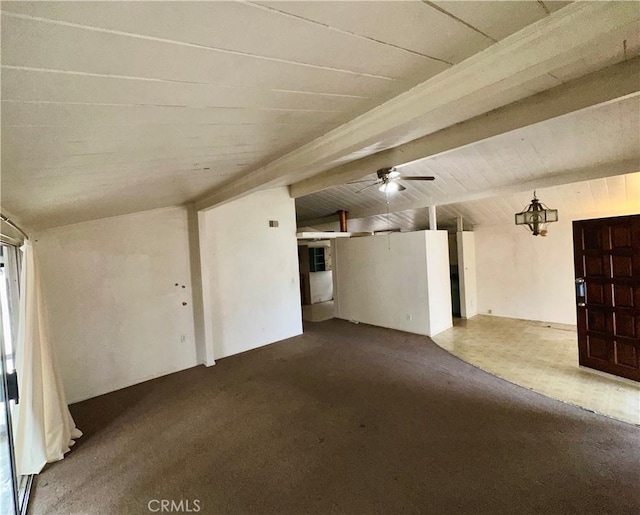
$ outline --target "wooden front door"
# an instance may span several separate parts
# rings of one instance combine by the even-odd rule
[[[631,379],[640,381],[640,215],[627,216],[573,222],[579,355],[579,361],[581,365]]]

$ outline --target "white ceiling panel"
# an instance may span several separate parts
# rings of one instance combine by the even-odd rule
[[[205,124],[188,123],[165,125],[160,124],[114,125],[47,125],[42,124],[32,125],[21,124],[12,126],[3,124],[2,140],[16,144],[29,144],[33,145],[33,141],[47,141],[54,139],[62,143],[67,140],[71,143],[94,140],[101,141],[123,140],[132,142],[168,138],[175,140],[197,138],[213,138],[217,141],[223,141],[229,137],[242,137],[250,141],[256,139],[264,140],[275,135],[289,138],[302,137],[313,132],[323,132],[336,125],[330,123],[270,122],[260,123],[253,122],[236,124],[223,124],[219,123]]]
[[[90,152],[108,151],[115,145],[127,144],[141,147],[175,145],[205,145],[213,147],[226,146],[287,143],[296,138],[304,127],[299,124],[273,124],[275,130],[265,131],[262,125],[214,125],[191,125],[177,126],[145,125],[120,127],[116,126],[105,126],[91,127],[89,131],[81,132],[78,127],[14,127],[7,129],[6,141],[11,142],[13,147],[26,145],[25,138],[30,136],[39,138],[39,147],[62,154],[69,152],[77,153],[83,150]],[[33,145],[31,151],[37,156],[37,150]]]
[[[2,101],[2,117],[3,125],[35,125],[39,123],[46,125],[118,125],[175,124],[187,123],[194,124],[207,124],[220,123],[225,124],[254,123],[283,123],[292,122],[315,123],[337,123],[337,111],[307,111],[271,110],[256,108],[211,107],[193,108],[175,108],[167,106],[145,106],[121,104],[85,104],[32,102],[28,101]]]
[[[16,18],[3,14],[2,49],[2,62],[6,65],[95,73],[108,75],[159,79],[191,83],[237,85],[251,84],[255,87],[327,93],[358,94],[358,91],[374,89],[384,98],[399,93],[411,86],[412,82],[387,76],[314,66],[217,51],[209,48],[148,39],[135,38],[123,35],[43,22],[39,20]]]
[[[541,19],[549,14],[549,9],[541,2],[505,1],[496,2],[474,1],[467,1],[463,2],[446,0],[436,0],[432,2],[451,15],[473,27],[495,40],[500,40],[516,32],[524,27]]]
[[[74,182],[82,178],[101,180],[119,180],[134,176],[140,178],[147,178],[151,176],[166,176],[170,178],[177,176],[201,178],[206,177],[212,185],[243,173],[243,167],[237,163],[237,158],[220,156],[216,158],[207,158],[203,156],[191,155],[187,158],[155,159],[139,160],[135,162],[114,162],[106,164],[88,166],[84,165],[71,166],[63,164],[51,167],[41,167],[16,174],[3,180],[3,187],[12,188],[17,185],[33,188],[34,192],[42,190],[45,194],[48,187],[43,188],[41,180],[48,179],[56,186],[52,192],[63,191],[67,184]],[[209,170],[216,170],[216,174],[211,174]]]
[[[159,143],[144,146],[130,145],[126,146],[119,143],[112,143],[107,151],[103,146],[93,149],[83,143],[77,144],[78,152],[70,157],[52,146],[48,148],[40,145],[37,152],[31,152],[23,147],[11,149],[7,159],[14,163],[24,164],[21,169],[32,169],[36,170],[46,167],[56,157],[67,166],[83,166],[119,163],[128,163],[142,161],[151,153],[158,159],[167,159],[194,156],[201,154],[205,154],[209,156],[236,155],[268,152],[275,144],[268,142],[260,144],[251,144],[243,143],[220,145],[181,145],[170,143],[163,145]]]
[[[310,93],[219,85],[136,80],[114,77],[50,72],[9,68],[5,65],[2,71],[2,99],[33,101],[101,103],[198,107],[211,107],[222,106],[242,108],[276,109],[341,112],[361,109],[376,101],[361,94],[351,95]]]
[[[27,167],[35,180],[38,168],[49,169],[55,168],[54,164],[62,157],[70,158],[79,154],[85,154],[146,152],[151,158],[155,158],[155,149],[161,147],[180,152],[187,148],[198,153],[207,150],[212,153],[226,149],[230,152],[243,148],[253,149],[257,147],[266,149],[264,155],[285,151],[306,139],[311,135],[326,130],[326,125],[315,129],[297,124],[272,124],[266,125],[198,125],[172,126],[144,125],[121,127],[85,127],[83,131],[80,127],[3,127],[3,137],[4,145],[2,157],[4,162],[3,185],[13,178],[13,172],[25,172],[25,160],[32,159],[38,163],[37,168]],[[237,166],[250,164],[253,160],[242,159],[237,161]],[[103,161],[108,164],[118,155],[112,155]],[[59,176],[63,178],[67,171],[61,168]],[[35,146],[32,141],[39,141]]]
[[[572,3],[571,1],[555,0],[541,0],[541,4],[548,9],[552,13]]]
[[[288,2],[259,2],[262,5],[353,34],[388,43],[398,47],[453,63],[457,63],[491,45],[494,41],[424,2],[413,1],[399,2],[333,2],[330,8],[321,2],[286,1]],[[396,22],[402,19],[401,30]],[[385,20],[389,22],[381,24],[379,20]]]
[[[570,64],[559,67],[552,72],[553,77],[563,82],[584,76],[586,74],[623,61],[628,60],[640,55],[640,23],[636,23],[627,30],[613,35],[609,43],[584,52],[582,58]],[[640,14],[640,2],[636,2],[638,11]]]
[[[356,37],[347,33],[327,30],[325,26],[308,22],[256,4],[235,2],[93,2],[89,3],[47,2],[43,5],[10,2],[2,9],[15,13],[134,35],[197,45],[238,56],[242,54],[259,57],[367,74],[374,74],[421,81],[446,68],[448,64],[371,39]],[[407,20],[411,13],[402,10],[396,12],[401,21]]]

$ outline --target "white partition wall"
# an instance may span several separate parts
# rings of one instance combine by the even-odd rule
[[[336,317],[359,322],[431,336],[451,326],[451,303],[447,231],[417,231],[409,233],[397,233],[335,241],[334,246],[334,292]]]
[[[199,214],[200,245],[203,287],[206,351],[206,364],[213,364],[214,360],[242,352],[297,335],[302,333],[300,294],[294,201],[290,198],[286,187],[259,192]]]

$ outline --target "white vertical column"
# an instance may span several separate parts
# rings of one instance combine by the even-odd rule
[[[339,282],[338,280],[340,271],[338,265],[338,250],[340,238],[331,240],[330,245],[331,249],[332,269],[333,294],[334,308],[334,318],[341,318],[340,303],[340,296],[341,292],[338,287]]]
[[[437,230],[436,208],[435,204],[434,206],[429,206],[429,230]]]
[[[197,214],[198,220],[198,230],[200,259],[203,314],[204,358],[204,366],[210,366],[215,365],[214,352],[214,343],[213,326],[211,313],[213,312],[213,301],[211,295],[210,283],[211,279],[209,265],[210,258],[209,253],[210,252],[208,244],[209,240],[206,228],[206,212],[200,210]]]

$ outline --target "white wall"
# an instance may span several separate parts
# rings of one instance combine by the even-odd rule
[[[201,263],[202,267],[207,363],[212,365],[215,360],[297,335],[302,333],[302,325],[294,200],[289,197],[287,187],[259,192],[199,214]],[[269,228],[268,220],[278,220],[279,228]]]
[[[459,261],[460,297],[461,318],[471,318],[478,313],[477,294],[477,273],[475,249],[475,237],[473,232],[467,231],[456,233],[458,261]]]
[[[311,300],[311,304],[329,301],[333,298],[333,275],[332,271],[325,271],[321,272],[309,272],[309,283]]]
[[[69,403],[109,392],[153,378],[197,365],[190,267],[188,214],[186,209],[176,207],[105,219],[52,229],[36,235],[35,245],[39,256],[44,294],[47,302],[51,334]]]
[[[571,220],[563,220],[549,225],[549,232],[547,237],[534,237],[529,231],[514,225],[479,226],[474,229],[476,245],[478,303],[478,313],[487,314],[491,309],[492,315],[569,324],[576,324],[576,311],[575,304],[572,225]]]
[[[452,326],[452,308],[448,238],[447,231],[440,231],[430,230],[424,232],[426,249],[427,282],[428,292],[429,336],[436,335]]]
[[[397,233],[335,241],[333,248],[334,271],[334,293],[336,317],[425,335],[434,335],[451,321],[451,303],[447,236],[446,231],[418,231],[409,233]]]

